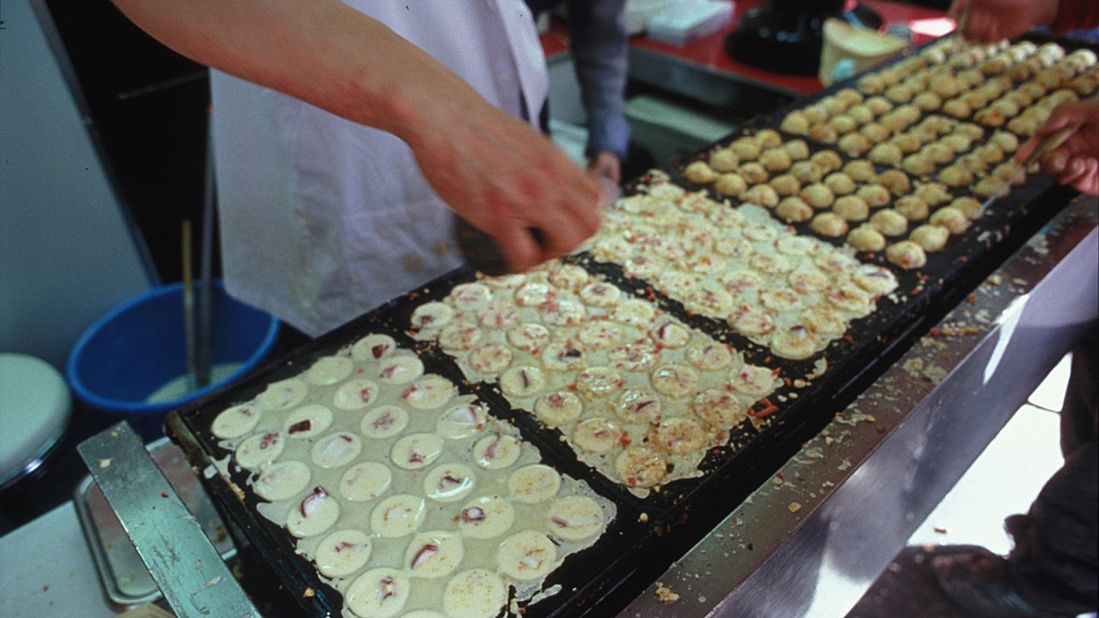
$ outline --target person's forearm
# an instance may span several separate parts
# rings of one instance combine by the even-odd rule
[[[379,22],[336,0],[188,0],[184,2],[153,0],[114,0],[118,8],[140,27],[172,49],[196,61],[290,95],[348,119],[393,133],[407,139],[402,133],[418,125],[415,117],[427,102],[425,92],[451,92],[463,97],[476,94],[459,78],[427,54]]]

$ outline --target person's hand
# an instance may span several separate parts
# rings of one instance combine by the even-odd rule
[[[545,137],[529,125],[490,105],[471,90],[455,84],[450,94],[458,94],[462,100],[435,96],[432,101],[439,103],[425,113],[417,113],[418,120],[401,135],[412,148],[421,171],[438,194],[470,224],[494,237],[511,271],[520,272],[550,259],[568,254],[596,231],[600,220],[598,212],[599,185]]]
[[[589,175],[596,180],[603,179],[609,180],[616,185],[621,184],[621,162],[619,156],[611,152],[602,150],[597,152],[590,158],[587,170]]]
[[[1083,101],[1065,103],[1054,109],[1046,123],[1016,152],[1015,160],[1020,163],[1025,162],[1046,137],[1064,128],[1074,128],[1073,132],[1062,145],[1046,153],[1041,159],[1042,169],[1060,183],[1091,195],[1099,195],[1099,97]]]
[[[1057,2],[1053,0],[954,0],[948,14],[958,20],[968,11],[968,15],[961,35],[967,40],[980,43],[991,43],[1022,34],[1035,26],[1051,23],[1057,16]]]

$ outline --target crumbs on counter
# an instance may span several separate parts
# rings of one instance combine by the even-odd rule
[[[657,582],[657,587],[655,593],[658,600],[665,604],[672,604],[680,600],[680,595],[674,592],[668,587],[661,582]]]

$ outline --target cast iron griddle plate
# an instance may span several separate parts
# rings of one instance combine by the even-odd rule
[[[226,406],[252,398],[271,382],[300,373],[317,358],[332,353],[373,331],[392,335],[402,347],[417,350],[427,370],[452,380],[463,394],[476,394],[496,417],[510,421],[541,452],[544,462],[584,482],[619,506],[617,518],[594,546],[570,557],[546,582],[547,587],[560,583],[563,592],[526,608],[526,616],[603,615],[650,583],[640,572],[659,572],[690,547],[715,522],[730,511],[764,479],[780,467],[792,448],[825,424],[866,382],[881,372],[927,325],[955,304],[993,268],[1068,202],[1072,192],[1057,188],[1045,176],[1032,176],[961,236],[953,236],[944,251],[928,255],[928,265],[914,272],[892,268],[900,284],[894,300],[882,297],[874,314],[853,322],[847,335],[807,361],[784,361],[732,331],[726,324],[688,313],[681,304],[652,290],[647,282],[625,277],[618,265],[599,263],[586,253],[567,259],[615,284],[646,297],[691,326],[741,350],[749,362],[777,367],[790,379],[808,376],[819,357],[828,359],[828,371],[790,398],[757,430],[746,423],[732,432],[731,448],[713,449],[703,462],[704,477],[676,481],[642,500],[578,461],[557,430],[545,428],[529,414],[512,410],[494,385],[467,382],[455,363],[433,343],[415,342],[405,332],[412,309],[426,301],[442,299],[454,285],[476,279],[469,269],[459,269],[391,302],[250,375],[246,380],[194,403],[169,418],[168,431],[200,469],[227,456],[210,432],[211,420]],[[256,514],[257,498],[244,483],[244,475],[235,472],[232,479],[243,491],[240,496],[217,476],[204,480],[224,515],[275,569],[281,581],[310,616],[340,615],[341,596],[321,581],[312,565],[296,554],[289,533]],[[724,144],[740,134],[777,126],[786,113],[854,84],[861,75],[751,122],[744,129],[717,143]],[[702,189],[673,173],[673,180],[684,187]],[[788,386],[770,396],[772,403],[792,391]],[[881,253],[859,259],[885,265]],[[1056,39],[1066,49],[1079,46]],[[703,156],[711,145],[686,160]],[[814,153],[823,148],[808,141]],[[797,229],[811,236],[804,224]]]

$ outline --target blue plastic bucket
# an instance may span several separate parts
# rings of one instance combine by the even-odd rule
[[[162,286],[141,294],[112,309],[93,324],[82,334],[69,355],[66,368],[67,378],[75,395],[92,409],[126,419],[146,440],[161,436],[163,419],[169,411],[205,395],[243,375],[258,365],[274,345],[279,329],[279,322],[267,313],[229,298],[219,280],[214,289],[212,360],[213,367],[240,364],[235,369],[205,387],[166,400],[148,401],[149,397],[169,383],[181,378],[186,373],[186,354],[182,292],[182,284]]]

